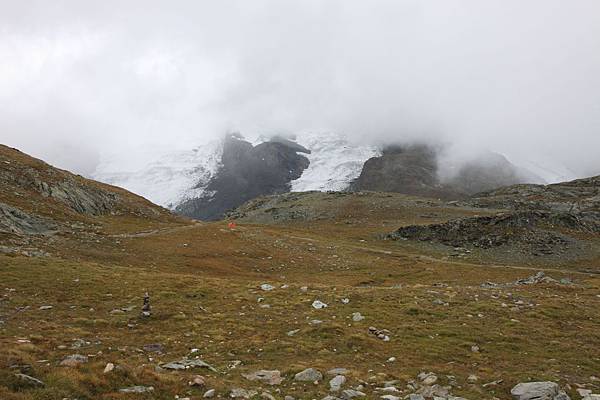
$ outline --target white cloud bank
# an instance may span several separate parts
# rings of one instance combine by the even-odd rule
[[[457,156],[483,148],[498,151],[515,160],[543,160],[545,167],[570,170],[576,176],[600,174],[600,3],[595,0],[444,0],[384,0],[364,1],[341,0],[139,1],[4,1],[0,15],[0,141],[80,173],[91,173],[103,153],[115,153],[129,169],[168,149],[180,150],[205,142],[230,130],[257,133],[332,130],[372,143],[420,139],[450,142]]]

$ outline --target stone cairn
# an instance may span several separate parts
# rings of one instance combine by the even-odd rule
[[[141,313],[143,317],[150,317],[151,314],[150,297],[147,291],[144,295],[143,302],[142,311]]]

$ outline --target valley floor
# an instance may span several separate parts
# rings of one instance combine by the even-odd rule
[[[345,367],[343,389],[359,388],[370,399],[389,394],[403,398],[424,386],[417,374],[430,371],[438,377],[437,388],[468,399],[510,399],[510,389],[520,381],[554,381],[577,399],[576,389],[584,387],[600,393],[600,259],[592,254],[585,260],[551,262],[545,259],[502,262],[479,253],[408,242],[382,241],[381,236],[402,225],[482,212],[442,209],[433,204],[390,209],[373,199],[373,212],[350,203],[329,218],[307,221],[259,224],[241,220],[231,229],[226,222],[164,225],[119,231],[115,224],[91,237],[59,237],[40,245],[52,255],[44,257],[0,256],[0,399],[146,399],[202,398],[207,389],[215,389],[215,397],[227,398],[236,387],[270,398],[320,399],[327,395],[353,397],[351,392],[330,393],[328,370]],[[279,370],[284,381],[274,386],[242,376],[260,370]],[[214,368],[170,370],[163,364],[184,358],[203,360]],[[324,374],[318,383],[294,380],[295,373],[312,367]],[[151,317],[141,317],[143,293],[150,293]],[[549,278],[517,284],[518,280],[535,275],[540,270]],[[130,394],[119,390],[136,386],[152,392]],[[61,362],[75,353],[86,357],[69,363]],[[197,374],[204,378],[204,385],[190,386]],[[39,379],[43,384],[25,380],[19,373]],[[317,300],[328,306],[319,310],[312,305]],[[384,391],[385,382],[400,392]],[[104,372],[109,362],[116,368]]]

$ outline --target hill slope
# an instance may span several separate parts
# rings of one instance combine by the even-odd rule
[[[42,161],[26,155],[15,149],[0,145],[0,185],[3,189],[0,193],[0,237],[3,243],[12,245],[3,247],[5,252],[18,252],[20,246],[42,241],[37,235],[54,236],[96,231],[100,229],[111,229],[111,220],[119,218],[134,225],[142,225],[168,223],[179,221],[169,211],[123,189],[89,180],[51,166]]]

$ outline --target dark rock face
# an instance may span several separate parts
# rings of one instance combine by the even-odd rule
[[[438,162],[439,154],[439,149],[424,145],[413,145],[401,147],[390,147],[384,150],[381,156],[369,159],[364,165],[361,174],[351,185],[350,189],[354,191],[373,191],[396,192],[410,195],[439,198],[448,200],[464,198],[473,194],[507,185],[523,182],[524,178],[518,169],[502,156],[492,153],[464,164],[456,171],[449,174],[445,171],[440,171]],[[445,173],[449,178],[440,179]]]
[[[40,217],[28,214],[19,209],[0,202],[0,233],[4,233],[22,235],[34,235],[47,233],[55,229],[54,224]]]
[[[284,193],[290,191],[290,182],[300,177],[302,173],[309,165],[309,159],[297,153],[310,153],[310,151],[299,145],[281,138],[276,138],[253,147],[250,143],[233,136],[227,138],[224,145],[221,168],[210,182],[206,189],[211,195],[200,198],[188,200],[177,207],[176,212],[191,217],[204,220],[215,220],[221,218],[225,212],[239,206],[249,200],[265,195]]]

